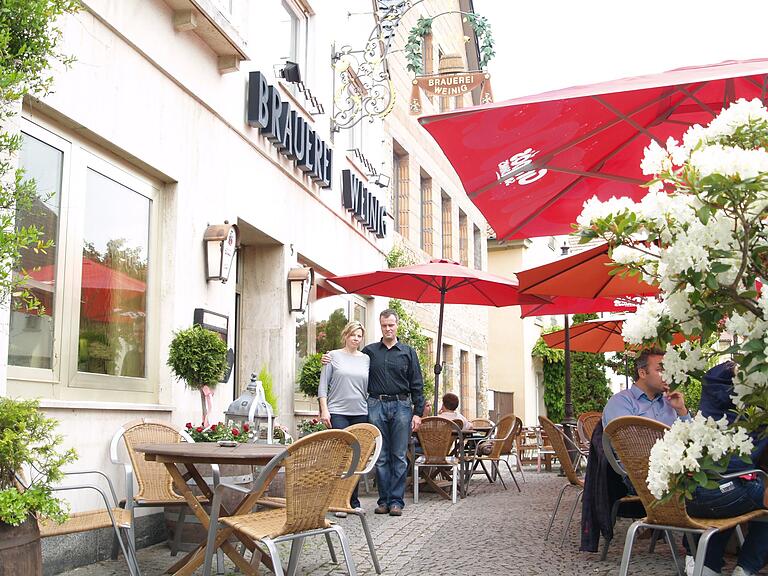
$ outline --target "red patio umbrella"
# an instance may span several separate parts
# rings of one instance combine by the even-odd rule
[[[552,348],[558,348],[562,349],[569,348],[573,351],[600,353],[615,351],[625,351],[626,345],[621,334],[623,319],[596,319],[572,326],[568,337],[565,330],[560,330],[542,335],[542,339]]]
[[[521,318],[536,316],[567,314],[582,314],[604,312],[633,312],[637,310],[634,303],[606,298],[577,298],[565,296],[553,296],[551,302],[547,303],[521,305]]]
[[[440,303],[436,349],[434,410],[437,410],[439,383],[444,304],[469,304],[501,307],[522,304],[534,304],[550,301],[546,297],[519,294],[516,281],[511,279],[466,267],[449,260],[433,260],[427,263],[344,276],[328,277],[330,281],[341,286],[348,292],[402,299],[425,303]]]
[[[586,321],[570,328],[570,339],[566,335],[566,330],[561,330],[542,335],[543,339],[549,347],[564,349],[569,346],[572,351],[599,353],[617,351],[623,351],[627,348],[633,348],[624,341],[622,335],[623,319],[617,318],[606,318]],[[680,333],[673,338],[673,344],[680,344],[686,340]]]
[[[513,239],[568,233],[585,200],[595,195],[601,200],[623,196],[640,200],[647,190],[638,186],[649,179],[642,175],[639,165],[644,149],[652,138],[664,143],[670,136],[679,138],[691,124],[706,124],[727,104],[738,98],[759,98],[765,101],[768,81],[768,58],[678,69],[662,73],[564,89],[488,105],[420,118],[420,122],[440,146],[458,174],[468,195],[481,211],[500,239]]]
[[[615,298],[631,296],[651,296],[658,293],[658,288],[641,280],[636,276],[623,276],[619,273],[609,274],[615,268],[608,254],[608,244],[603,244],[598,246],[553,262],[517,273],[520,292],[527,293],[588,298]]]

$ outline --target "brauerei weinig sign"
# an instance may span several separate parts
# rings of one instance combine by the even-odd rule
[[[300,170],[309,173],[310,177],[322,188],[329,188],[332,183],[332,149],[316,133],[302,116],[292,109],[289,103],[283,101],[277,88],[269,84],[262,72],[255,71],[249,73],[247,112],[247,121],[250,126],[258,127],[261,133],[265,135],[282,154],[292,159]]]

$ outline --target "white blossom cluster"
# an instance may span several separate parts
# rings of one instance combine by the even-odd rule
[[[767,221],[763,216],[768,205],[768,188],[755,192],[747,202],[727,210],[705,205],[707,185],[699,184],[702,179],[717,173],[737,185],[744,180],[768,175],[768,150],[727,145],[726,138],[735,137],[734,141],[749,141],[750,129],[765,130],[768,111],[759,100],[740,99],[725,109],[707,126],[694,125],[687,130],[680,142],[671,137],[664,143],[650,141],[640,165],[643,174],[653,177],[646,195],[639,203],[627,198],[615,198],[602,202],[595,197],[586,201],[577,222],[585,232],[594,230],[609,239],[618,238],[620,244],[612,249],[612,261],[640,271],[644,280],[659,285],[659,298],[645,302],[624,323],[622,335],[630,345],[642,345],[657,338],[661,328],[695,336],[714,327],[702,325],[703,313],[711,311],[711,305],[702,304],[702,292],[720,287],[720,295],[741,294],[753,289],[740,274],[747,262],[742,243],[746,234],[765,242]],[[731,306],[724,323],[715,329],[724,329],[744,343],[762,342],[768,354],[768,292],[767,288],[757,300],[757,307]],[[680,347],[669,347],[665,361],[667,380],[676,383],[686,382],[686,375],[706,369],[705,356],[699,344],[688,343]],[[768,385],[768,374],[758,358],[753,365],[742,365],[735,381],[735,400],[738,407],[745,407],[744,396]],[[616,232],[630,222],[629,232]],[[750,217],[749,233],[744,223]],[[611,222],[622,223],[618,228]]]
[[[706,371],[707,361],[699,344],[687,341],[677,347],[670,345],[667,346],[663,362],[665,381],[669,383],[683,384],[688,381],[689,373],[695,370]]]
[[[647,481],[648,489],[659,500],[670,491],[670,485],[687,481],[689,473],[697,473],[701,468],[700,460],[707,455],[715,462],[722,463],[734,455],[748,456],[754,447],[752,441],[742,427],[729,427],[725,417],[718,421],[698,414],[690,421],[677,420],[665,434],[651,449]]]

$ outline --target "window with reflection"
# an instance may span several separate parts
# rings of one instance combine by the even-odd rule
[[[87,175],[83,248],[82,252],[78,352],[78,371],[91,373],[144,378],[146,353],[147,278],[151,200],[123,185],[89,168]]]
[[[63,159],[63,151],[27,134],[23,134],[19,160],[24,173],[23,179],[25,184],[34,181],[35,194],[30,204],[17,210],[15,224],[17,229],[34,225],[42,231],[42,242],[50,241],[52,245],[44,250],[24,250],[19,267],[13,274],[28,274],[27,289],[39,303],[39,309],[30,309],[20,297],[13,296],[11,302],[8,363],[14,366],[51,369],[53,362],[55,299],[56,294],[57,234],[59,222]]]
[[[344,327],[351,319],[359,321],[366,329],[366,307],[364,299],[350,295],[331,295],[313,299],[304,313],[296,313],[295,317],[296,335],[296,372],[298,376],[307,357],[313,354],[322,353],[343,347],[341,336]]]

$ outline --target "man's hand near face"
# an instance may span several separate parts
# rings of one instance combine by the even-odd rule
[[[671,391],[666,390],[665,395],[669,404],[676,412],[678,416],[684,416],[688,414],[688,410],[685,405],[685,402],[683,393],[678,391]]]

